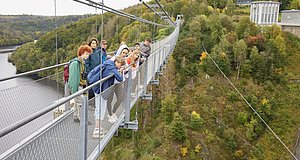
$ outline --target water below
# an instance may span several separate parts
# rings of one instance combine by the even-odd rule
[[[11,63],[7,61],[9,55],[13,53],[12,52],[9,52],[5,53],[0,53],[0,79],[3,78],[5,78],[11,76],[16,75],[16,70],[15,66]],[[28,77],[19,77],[21,78],[17,78],[9,80],[2,82],[0,82],[0,90],[1,90],[19,85],[25,83],[32,82],[32,79]],[[9,49],[15,49],[19,46],[8,46],[4,47],[0,47],[0,52]]]
[[[53,103],[57,99],[63,95],[57,91],[55,84],[43,80],[37,82],[29,77],[20,77],[0,82],[0,130],[1,130],[23,119],[28,117]],[[53,112],[48,112],[48,113],[37,119],[32,122],[28,123],[25,127],[22,127],[6,135],[0,139],[0,159],[2,154],[38,129],[40,128],[52,120],[53,120]],[[8,56],[13,52],[1,53],[1,51],[11,49],[15,49],[19,46],[9,46],[7,47],[0,47],[0,79],[5,78],[16,75],[16,70],[15,66],[11,63],[7,61]]]

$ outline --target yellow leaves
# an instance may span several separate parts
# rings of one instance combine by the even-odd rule
[[[199,153],[200,152],[202,148],[201,147],[199,143],[195,148],[194,152],[195,150],[195,153]]]
[[[200,56],[200,63],[201,65],[203,61],[207,56],[207,52],[202,52]]]
[[[237,150],[236,152],[235,150],[234,156],[238,158],[242,158],[244,155],[243,150]]]
[[[181,155],[184,157],[186,157],[188,153],[188,147],[181,147]],[[202,148],[199,143],[196,147],[195,145],[194,152],[196,153],[200,153],[202,149]]]
[[[182,147],[181,149],[181,153],[183,157],[187,156],[188,151],[187,148],[188,147]]]
[[[226,53],[224,52],[223,51],[220,55],[221,58],[226,59],[227,57]]]
[[[261,101],[262,106],[263,105],[267,105],[269,101],[265,98]]]
[[[192,117],[196,119],[200,119],[200,114],[196,113],[198,112],[193,111],[192,113]]]
[[[275,73],[278,74],[282,74],[284,72],[283,68],[275,68]]]
[[[207,57],[207,52],[202,52],[200,58],[201,61]]]

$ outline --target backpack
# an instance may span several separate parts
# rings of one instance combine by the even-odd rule
[[[78,58],[73,58],[73,59],[69,61],[69,63],[64,66],[64,81],[65,83],[68,82],[69,76],[69,66],[73,61],[77,60],[79,62]]]
[[[100,67],[102,72],[104,70],[106,66],[102,64],[101,64],[97,66],[88,73],[87,79],[90,85],[91,84],[92,84],[100,80]]]

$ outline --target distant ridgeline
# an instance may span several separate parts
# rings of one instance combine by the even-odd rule
[[[160,39],[168,35],[173,32],[174,28],[170,27],[158,26],[154,28],[152,24],[141,23],[132,20],[128,22],[128,18],[114,15],[107,13],[103,13],[103,19],[104,25],[103,38],[108,41],[108,51],[113,51],[117,49],[121,41],[125,41],[128,46],[132,46],[137,42],[145,41],[143,40],[147,37],[151,37],[153,39]],[[100,30],[101,24],[101,15],[93,15],[68,24],[59,26],[57,30],[57,48],[58,62],[61,63],[69,61],[76,56],[77,50],[80,45],[87,42],[89,38],[96,37],[99,41],[101,38]],[[56,64],[56,41],[55,37],[56,32],[53,30],[39,37],[36,43],[33,42],[27,43],[18,48],[11,56],[11,61],[15,64],[18,73],[29,71]],[[140,13],[142,5],[134,7],[126,8],[126,13]],[[150,20],[154,18],[154,14],[149,14],[150,10],[145,10],[140,17],[148,18]],[[163,24],[163,20],[157,18],[156,22]],[[42,77],[46,75],[38,75]],[[53,24],[52,21],[48,21]]]
[[[6,46],[22,44],[32,41],[39,38],[39,37],[43,35],[47,32],[53,30],[55,27],[54,18],[56,17],[52,16],[46,16],[24,15],[0,15],[0,46]],[[58,16],[57,19],[57,25],[59,26],[70,23],[71,22],[77,21],[80,19],[87,17],[91,15],[72,15],[70,16]]]

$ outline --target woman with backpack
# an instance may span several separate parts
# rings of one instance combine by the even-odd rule
[[[68,86],[71,92],[71,94],[73,94],[78,91],[86,87],[87,84],[86,79],[87,74],[86,73],[85,69],[84,60],[86,60],[92,52],[92,50],[90,46],[86,45],[81,45],[78,50],[77,54],[77,58],[74,59],[76,60],[71,61],[69,67],[69,71]],[[75,103],[75,109],[73,117],[75,122],[80,122],[80,110],[84,96],[85,95],[81,95],[79,96],[78,96],[74,99]]]

